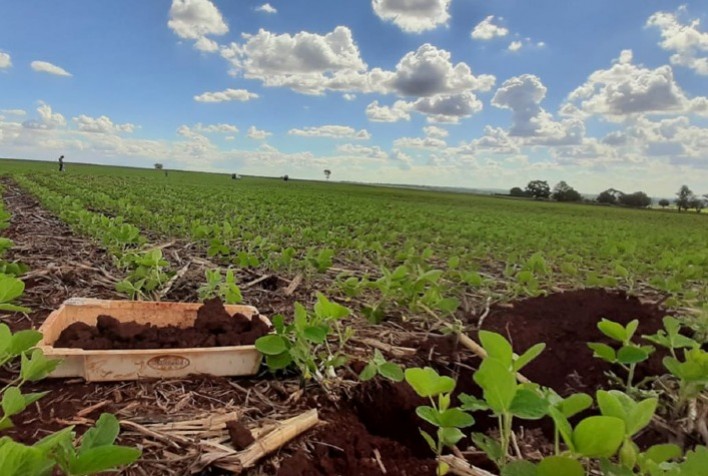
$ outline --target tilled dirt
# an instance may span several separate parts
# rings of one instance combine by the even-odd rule
[[[82,322],[76,322],[64,329],[53,347],[66,348],[78,348],[88,350],[139,349],[195,348],[252,345],[255,340],[269,332],[269,326],[258,317],[250,318],[240,314],[229,315],[217,297],[206,301],[198,310],[194,326],[189,328],[182,328],[172,325],[160,327],[149,324],[140,324],[134,321],[122,322],[109,315],[98,315],[96,327]]]

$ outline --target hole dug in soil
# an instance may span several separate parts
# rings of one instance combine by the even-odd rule
[[[72,324],[62,331],[54,346],[58,348],[78,348],[86,350],[194,348],[252,345],[256,339],[268,333],[269,329],[268,325],[256,316],[251,319],[241,314],[229,315],[220,300],[216,298],[204,301],[204,305],[198,311],[194,326],[189,328],[180,328],[176,326],[157,327],[150,324],[139,324],[135,322],[120,322],[116,319],[107,315],[98,316],[97,325],[93,326],[80,322]]]

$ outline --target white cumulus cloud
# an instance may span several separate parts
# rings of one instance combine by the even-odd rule
[[[203,133],[222,133],[235,134],[239,132],[238,128],[233,125],[224,123],[210,124],[206,125],[201,123],[196,123],[193,129],[198,132]]]
[[[404,31],[408,32],[417,33],[436,28],[441,25],[446,23],[450,17],[448,10],[451,0],[372,0],[372,7],[377,16],[383,20],[392,22]]]
[[[8,68],[12,66],[11,58],[10,54],[2,51],[0,51],[0,69],[3,69]]]
[[[238,101],[245,102],[259,97],[258,94],[242,89],[232,89],[230,88],[223,91],[213,92],[204,92],[203,94],[194,96],[194,100],[198,102],[213,103],[232,101]]]
[[[369,104],[366,108],[366,115],[369,120],[375,122],[396,122],[404,120],[410,120],[410,113],[411,107],[409,103],[401,100],[396,101],[392,106],[381,106],[377,100]]]
[[[222,35],[228,32],[229,29],[223,18],[222,14],[212,2],[208,0],[173,0],[169,13],[168,27],[172,29],[180,38],[191,39],[196,40],[206,35]]]
[[[508,47],[508,50],[514,52],[518,51],[523,47],[523,43],[521,41],[515,40],[510,43]]]
[[[54,75],[69,77],[73,75],[61,67],[45,61],[32,61],[31,66],[32,69],[37,72],[42,72]]]
[[[496,37],[505,37],[510,32],[507,28],[496,25],[493,22],[495,17],[491,15],[488,16],[478,24],[474,28],[471,33],[471,38],[479,40],[490,40]]]
[[[131,133],[135,130],[136,126],[131,123],[118,124],[113,122],[110,118],[104,115],[96,118],[85,115],[80,115],[72,119],[79,130],[84,132],[110,134],[125,133]]]
[[[272,133],[265,130],[258,129],[254,126],[250,126],[248,130],[247,134],[249,138],[256,140],[264,140],[268,137],[272,135]]]
[[[347,139],[368,140],[371,136],[367,130],[363,129],[358,131],[350,126],[332,125],[323,125],[325,126],[311,127],[300,129],[295,128],[288,131],[288,134],[292,135],[308,137],[322,137],[340,139]]]
[[[663,12],[657,12],[650,16],[646,24],[649,27],[656,27],[660,29],[662,40],[659,44],[664,50],[675,52],[670,58],[671,63],[693,69],[697,74],[708,75],[708,32],[700,31],[700,19],[694,19],[687,23],[683,23],[675,13]]]
[[[53,112],[51,106],[45,103],[41,102],[36,112],[39,114],[39,119],[33,119],[25,121],[21,124],[25,128],[30,129],[49,130],[66,126],[66,120],[63,115],[57,112]]]
[[[255,9],[256,11],[270,14],[274,14],[277,13],[277,9],[272,6],[268,3],[266,3],[261,5]]]

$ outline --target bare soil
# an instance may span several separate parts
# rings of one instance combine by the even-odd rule
[[[236,313],[231,317],[218,298],[207,300],[198,310],[194,326],[189,328],[181,328],[173,325],[160,327],[149,324],[140,324],[134,321],[122,322],[109,315],[98,315],[96,327],[80,322],[73,323],[63,330],[54,346],[62,348],[78,348],[88,350],[195,348],[252,345],[255,340],[269,332],[269,326],[257,317],[252,318]]]

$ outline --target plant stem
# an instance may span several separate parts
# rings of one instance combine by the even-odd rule
[[[629,367],[627,382],[626,387],[627,391],[631,390],[632,388],[632,382],[634,375],[636,364],[631,364]]]

